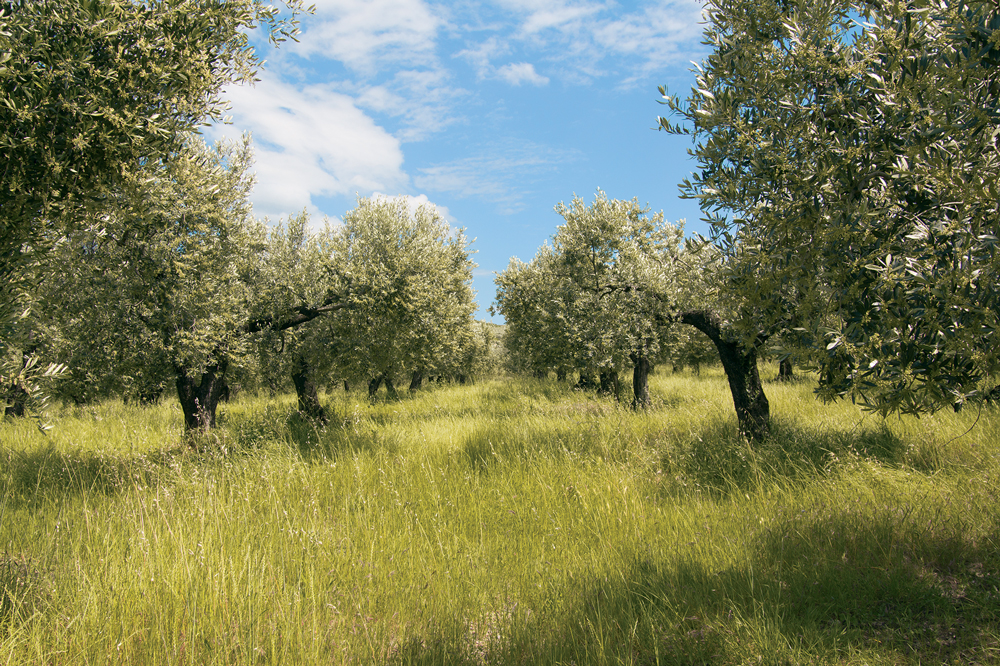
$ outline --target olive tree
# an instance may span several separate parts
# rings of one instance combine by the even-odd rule
[[[344,279],[354,285],[341,310],[331,321],[338,350],[338,364],[347,375],[367,379],[371,398],[383,383],[391,397],[396,395],[395,380],[403,373],[435,374],[446,369],[462,351],[473,322],[472,264],[467,239],[461,230],[452,230],[433,206],[421,206],[412,211],[404,197],[360,198],[356,207],[344,215],[342,227],[336,229],[330,245]]]
[[[507,320],[506,340],[509,348],[526,347],[542,361],[572,363],[584,373],[595,372],[600,376],[602,390],[617,394],[619,372],[631,367],[635,406],[649,405],[648,376],[655,362],[663,357],[674,310],[690,298],[698,283],[696,270],[680,269],[682,256],[686,262],[682,228],[664,223],[662,212],[651,216],[637,201],[612,200],[599,190],[592,205],[576,196],[568,206],[560,202],[555,209],[565,220],[551,240],[528,266],[514,260],[498,278],[497,309]]]
[[[134,382],[143,387],[171,382],[175,385],[188,430],[212,428],[230,362],[244,351],[249,307],[265,244],[263,228],[252,219],[248,195],[253,182],[248,170],[252,157],[248,138],[239,144],[221,144],[213,149],[194,140],[164,165],[149,164],[133,196],[122,195],[95,224],[69,232],[49,253],[43,312],[52,330],[50,355],[73,362],[76,370],[108,388],[128,389],[121,382]],[[66,269],[55,278],[57,265]]]
[[[262,0],[197,0],[181,3],[164,0],[0,0],[0,238],[0,350],[4,364],[0,374],[0,388],[35,391],[31,376],[55,373],[56,365],[43,366],[24,355],[24,317],[43,268],[40,262],[62,232],[83,223],[99,225],[105,204],[137,181],[131,177],[147,165],[179,150],[190,132],[208,120],[222,118],[226,105],[220,93],[230,83],[252,81],[260,64],[246,31],[265,25],[274,44],[294,36],[303,7],[302,0],[284,0],[285,14]]]
[[[937,0],[885,2],[766,0],[710,0],[705,38],[714,50],[699,68],[696,88],[686,100],[669,96],[664,100],[680,123],[662,117],[661,128],[693,135],[699,171],[681,187],[686,196],[699,198],[723,257],[718,279],[735,315],[728,325],[745,345],[774,334],[791,334],[818,350],[822,397],[847,396],[881,412],[922,413],[974,397],[997,368],[997,235],[1000,216],[1000,45],[996,40],[1000,11],[994,2]]]
[[[226,107],[220,93],[227,84],[252,81],[260,64],[246,30],[267,25],[273,43],[295,35],[301,0],[284,1],[291,14],[283,17],[277,8],[260,0],[174,2],[126,0],[3,0],[0,4],[0,168],[0,207],[4,212],[0,238],[0,281],[5,314],[10,312],[22,266],[45,246],[44,226],[76,220],[81,206],[97,205],[146,160],[159,159],[178,149],[191,131],[210,119],[221,119]]]

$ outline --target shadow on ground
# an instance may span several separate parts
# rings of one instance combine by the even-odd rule
[[[852,516],[832,516],[820,512],[788,518],[746,537],[746,565],[714,571],[695,561],[651,561],[637,557],[616,580],[591,578],[562,591],[558,608],[519,616],[484,653],[466,640],[430,635],[409,639],[388,662],[394,664],[463,664],[578,663],[685,664],[996,663],[1000,647],[1000,557],[996,547],[1000,528],[984,538],[971,539],[943,524],[922,532],[916,525],[899,525],[889,510],[860,523]]]

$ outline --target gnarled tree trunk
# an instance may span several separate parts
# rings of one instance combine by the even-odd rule
[[[293,367],[292,379],[295,386],[298,400],[298,410],[308,418],[321,425],[327,424],[329,419],[318,398],[318,388],[313,375],[312,369],[307,360],[301,354],[296,357]]]
[[[388,398],[391,400],[398,400],[398,394],[394,384],[393,378],[390,374],[386,373],[383,376],[383,380],[385,384]]]
[[[705,311],[691,311],[682,313],[679,318],[681,322],[693,326],[707,335],[715,344],[728,379],[738,419],[740,431],[750,440],[758,441],[767,436],[769,429],[769,404],[764,392],[757,365],[758,352],[756,347],[746,347],[739,342],[730,339],[723,330],[722,322],[715,314]]]
[[[790,358],[785,358],[780,361],[779,368],[778,381],[790,381],[794,379],[793,366]]]
[[[420,389],[422,385],[423,379],[423,369],[418,369],[413,372],[410,383],[409,388],[410,391],[415,391]]]
[[[641,352],[634,352],[630,355],[633,363],[633,408],[638,409],[644,409],[651,406],[651,398],[648,385],[648,377],[653,367],[647,356]]]
[[[216,410],[225,386],[224,376],[229,362],[223,359],[206,368],[196,380],[188,375],[186,369],[175,366],[177,388],[187,431],[208,431],[216,426]]]

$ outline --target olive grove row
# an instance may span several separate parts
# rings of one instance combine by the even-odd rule
[[[487,332],[473,320],[472,265],[466,237],[443,221],[432,205],[411,210],[404,198],[362,198],[340,223],[312,234],[306,212],[273,226],[253,218],[249,204],[251,149],[247,139],[240,144],[208,147],[194,139],[163,165],[153,164],[137,173],[135,189],[127,188],[103,203],[99,218],[62,232],[38,265],[39,275],[28,311],[13,328],[6,342],[25,358],[37,356],[63,364],[67,368],[49,384],[52,395],[79,403],[114,394],[136,400],[157,399],[166,389],[176,389],[188,430],[212,428],[217,406],[233,385],[276,385],[290,378],[297,391],[300,411],[323,423],[328,418],[317,396],[321,380],[366,381],[373,396],[382,383],[391,395],[403,374],[414,389],[429,375],[463,378],[475,373],[488,345]]]
[[[659,120],[661,130],[693,137],[698,171],[681,186],[683,196],[698,199],[710,225],[710,253],[694,253],[658,218],[643,219],[636,205],[599,199],[587,210],[580,201],[560,210],[567,222],[529,265],[514,261],[501,277],[498,303],[530,365],[555,369],[568,360],[610,374],[632,362],[638,390],[645,361],[669,343],[667,324],[690,324],[714,342],[728,377],[742,431],[753,439],[767,434],[770,409],[755,367],[765,344],[801,349],[820,372],[819,396],[829,399],[846,397],[877,411],[918,414],[983,398],[995,385],[1000,363],[1000,252],[1000,6],[988,0],[820,0],[709,0],[705,41],[713,50],[697,69],[697,84],[686,99],[661,93],[670,113]]]
[[[754,440],[767,434],[771,412],[756,367],[765,344],[799,348],[820,371],[820,397],[851,399],[880,412],[920,413],[964,404],[994,389],[1000,357],[1000,7],[992,0],[710,0],[705,3],[707,57],[698,67],[696,85],[686,98],[660,93],[668,111],[659,128],[692,138],[697,170],[681,187],[682,196],[698,199],[710,227],[709,239],[690,239],[634,203],[598,199],[559,207],[566,224],[528,265],[514,260],[498,279],[497,310],[507,318],[513,361],[531,372],[579,370],[614,391],[620,373],[631,368],[637,405],[649,401],[644,386],[650,364],[699,339],[684,331],[697,329],[712,342],[725,369],[742,432]],[[264,26],[275,43],[295,34],[303,2],[286,0],[277,8],[260,0],[102,0],[0,0],[0,224],[0,339],[5,412],[36,391],[38,377],[62,375],[61,390],[77,398],[108,391],[142,396],[173,381],[190,428],[211,426],[226,374],[248,370],[294,377],[303,410],[324,418],[315,399],[315,372],[368,379],[374,389],[402,374],[465,372],[486,343],[471,318],[467,241],[427,209],[412,213],[399,201],[362,199],[340,227],[312,235],[303,216],[270,231],[249,216],[248,145],[208,149],[191,138],[192,129],[223,114],[225,85],[253,79],[259,64],[246,30]]]
[[[581,198],[574,198],[569,206],[558,204],[555,210],[565,218],[550,244],[544,245],[529,264],[514,258],[497,279],[496,313],[502,314],[506,322],[504,341],[512,368],[541,377],[553,371],[561,380],[574,371],[579,372],[581,385],[599,387],[601,392],[621,397],[620,376],[631,370],[635,407],[649,406],[648,376],[654,364],[669,360],[674,365],[698,365],[713,360],[711,342],[702,333],[672,324],[682,310],[692,310],[709,298],[710,288],[706,280],[719,256],[710,246],[685,244],[682,228],[665,224],[662,213],[650,216],[636,201],[609,200],[600,190],[590,207]]]

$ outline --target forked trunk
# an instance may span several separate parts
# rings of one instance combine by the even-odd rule
[[[295,386],[298,400],[298,410],[309,419],[321,425],[329,423],[329,418],[319,400],[318,393],[318,388],[314,378],[312,368],[304,357],[300,355],[296,358],[293,368],[292,380]]]
[[[393,378],[390,374],[386,373],[382,376],[386,387],[387,395],[390,400],[398,400],[398,394],[394,384]]]
[[[393,382],[393,377],[387,373],[382,373],[377,377],[369,381],[369,397],[372,402],[376,401],[377,392],[380,386],[384,383],[385,385],[388,399],[393,400],[398,400],[398,394]]]
[[[769,404],[764,392],[757,365],[758,356],[756,347],[746,347],[739,342],[731,340],[723,333],[721,320],[713,314],[705,311],[694,311],[681,314],[680,321],[693,326],[707,335],[715,344],[728,379],[738,419],[740,431],[751,441],[758,441],[767,436],[769,429]]]
[[[224,376],[228,364],[226,360],[222,360],[206,368],[197,380],[189,376],[185,368],[175,367],[177,388],[187,431],[208,431],[216,426],[216,410],[225,386]]]

